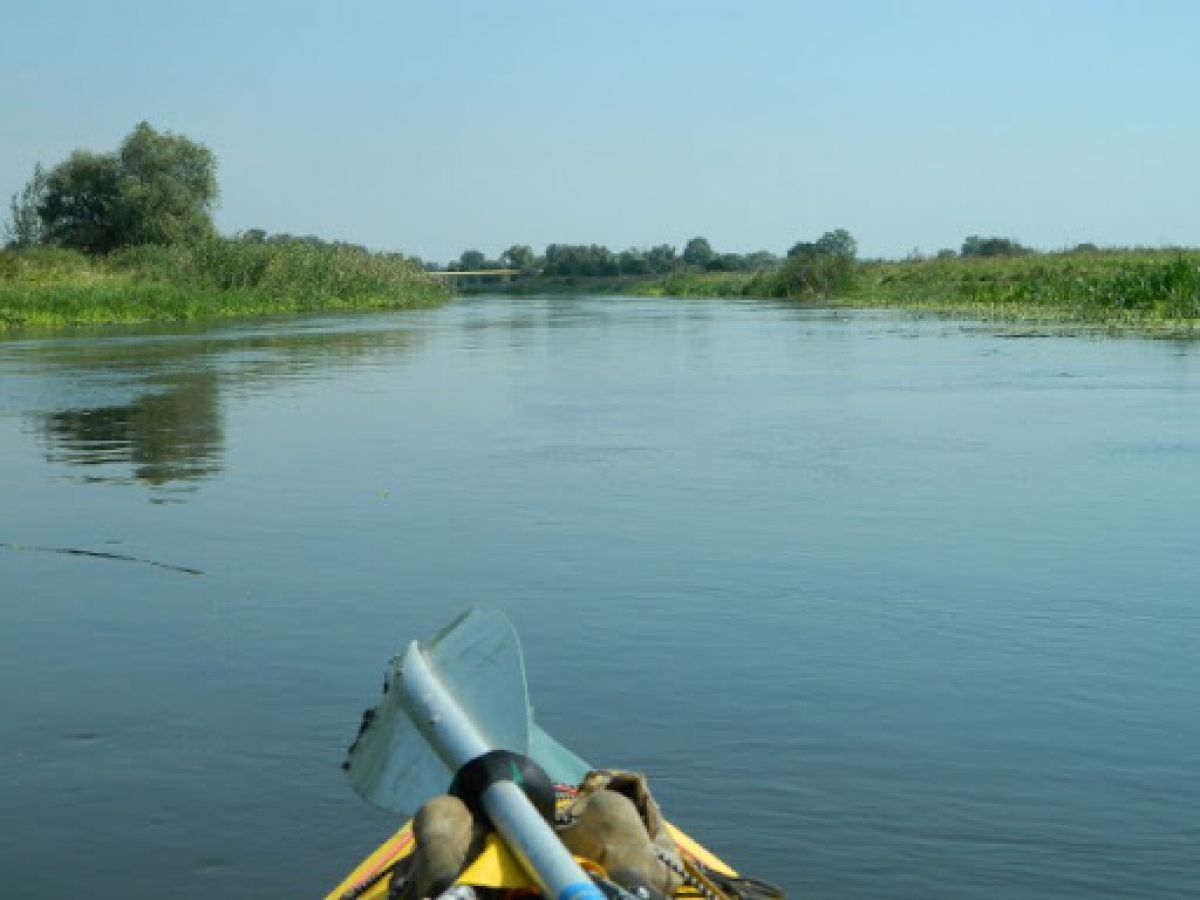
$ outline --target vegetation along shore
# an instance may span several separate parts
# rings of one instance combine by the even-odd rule
[[[212,236],[202,241],[172,246],[143,245],[96,256],[59,248],[0,251],[0,327],[177,321],[234,316],[255,316],[302,312],[361,310],[429,305],[444,300],[449,292],[423,272],[419,265],[402,257],[368,253],[362,249],[293,238],[253,240]]]
[[[216,234],[210,212],[217,195],[215,158],[207,148],[182,136],[158,132],[145,123],[136,127],[115,153],[99,154],[79,150],[49,171],[37,167],[24,190],[11,199],[6,246],[0,253],[0,328],[142,322],[425,305],[445,299],[449,291],[416,261],[397,253],[372,253],[358,246],[253,231],[228,238]]]
[[[680,252],[669,245],[615,252],[601,246],[552,244],[540,255],[527,245],[513,245],[493,261],[477,250],[466,250],[450,265],[437,266],[400,253],[380,253],[344,243],[251,231],[233,236],[217,235],[210,214],[217,197],[216,160],[204,145],[141,123],[113,154],[78,151],[48,171],[38,166],[24,189],[11,198],[5,248],[0,251],[0,328],[118,323],[421,306],[441,302],[455,290],[515,293],[604,293],[668,296],[745,296],[841,307],[885,307],[1040,327],[1067,326],[1188,336],[1200,335],[1200,250],[1100,249],[1087,244],[1061,252],[1036,252],[1009,238],[969,236],[960,249],[898,261],[860,260],[854,237],[844,229],[829,230],[814,241],[797,241],[782,257],[766,250],[745,254],[717,252],[704,237],[692,238]]]
[[[983,257],[956,254],[896,261],[872,261],[857,263],[852,277],[831,291],[808,288],[792,291],[772,274],[686,273],[638,287],[641,292],[681,295],[731,295],[781,297],[845,308],[893,308],[934,315],[1024,325],[1046,330],[1068,328],[1200,337],[1200,250],[1086,249],[1059,252]]]

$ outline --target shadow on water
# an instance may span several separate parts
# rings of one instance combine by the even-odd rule
[[[223,396],[232,390],[241,393],[266,391],[283,382],[313,379],[332,369],[344,369],[369,363],[374,357],[409,352],[421,338],[420,331],[398,326],[394,319],[372,322],[319,319],[237,326],[216,331],[139,329],[88,337],[53,338],[0,345],[0,369],[16,364],[31,401],[19,404],[34,426],[48,463],[69,466],[83,483],[137,483],[156,490],[155,503],[195,490],[198,484],[222,472],[225,447]]]
[[[193,482],[220,472],[223,449],[223,432],[219,398],[219,376],[208,368],[194,373],[171,375],[147,393],[122,404],[49,411],[39,414],[40,434],[46,444],[45,456],[50,463],[64,463],[96,472],[83,478],[87,481],[135,481],[159,487],[173,482]],[[131,478],[103,473],[112,465],[130,468]]]

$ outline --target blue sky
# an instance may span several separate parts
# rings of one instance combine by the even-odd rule
[[[222,197],[216,223],[225,233],[255,228],[345,240],[444,262],[473,247],[494,256],[511,244],[596,243],[619,249],[707,237],[719,251],[784,250],[836,227],[851,230],[865,256],[894,256],[959,246],[968,234],[1008,236],[1047,250],[1076,245],[1200,245],[1200,4],[1190,0],[889,0],[502,2],[344,0],[340,2],[86,2],[0,0],[0,195],[6,200],[26,182],[35,163],[56,164],[77,147],[112,151],[139,120],[202,141],[216,153]]]

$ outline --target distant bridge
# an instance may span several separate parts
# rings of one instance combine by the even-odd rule
[[[521,270],[507,268],[503,269],[488,269],[457,271],[446,271],[436,270],[427,272],[428,275],[456,283],[474,284],[503,283],[523,274]]]

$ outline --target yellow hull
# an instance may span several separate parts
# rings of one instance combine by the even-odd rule
[[[357,900],[382,900],[386,897],[390,879],[384,875],[400,860],[412,852],[414,845],[410,822],[382,844],[359,864],[345,879],[326,896],[325,900],[341,900],[348,897]],[[511,889],[532,888],[533,884],[523,869],[499,838],[493,834],[478,858],[463,873],[458,882],[478,887]],[[731,876],[738,874],[719,858],[670,823],[665,824],[685,858],[704,867]],[[686,887],[677,896],[683,897],[698,896]],[[585,867],[591,866],[587,860],[580,860]]]

